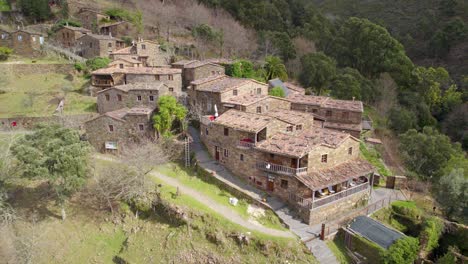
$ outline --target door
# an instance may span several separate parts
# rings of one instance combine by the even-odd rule
[[[297,164],[297,159],[291,159],[291,166],[289,167],[293,168],[297,168],[298,167]]]
[[[274,190],[274,181],[272,180],[268,180],[267,183],[267,191],[273,192]]]
[[[220,151],[218,146],[215,146],[215,157],[216,161],[219,161],[220,157]]]
[[[395,185],[395,177],[393,176],[387,176],[386,179],[386,188],[388,188],[393,189]]]

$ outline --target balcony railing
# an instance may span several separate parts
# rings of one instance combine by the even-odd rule
[[[307,167],[299,168],[294,168],[276,164],[267,162],[265,161],[260,161],[262,162],[257,162],[257,168],[264,171],[270,172],[287,175],[293,176],[294,175],[303,174],[307,173]]]
[[[238,148],[243,149],[250,149],[254,147],[255,145],[255,143],[251,142],[244,141],[240,140],[237,145]]]
[[[311,199],[313,198],[304,198],[293,193],[289,195],[290,200],[294,201],[302,207],[307,207],[311,210],[315,209],[322,206],[347,197],[360,192],[368,190],[369,186],[369,182],[365,182],[356,186],[348,188],[337,193],[325,196],[326,197]]]

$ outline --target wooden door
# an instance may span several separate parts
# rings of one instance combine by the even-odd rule
[[[297,159],[291,159],[291,166],[289,167],[293,168],[297,168],[298,167],[297,164]]]
[[[220,157],[220,152],[219,147],[215,146],[215,157],[216,161],[219,161]]]
[[[395,177],[393,176],[387,176],[386,179],[386,188],[388,188],[393,189],[395,185]]]
[[[267,191],[273,192],[274,190],[274,181],[272,181],[268,180],[267,183]]]

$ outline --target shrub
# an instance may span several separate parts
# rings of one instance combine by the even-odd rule
[[[422,249],[426,251],[426,252],[430,252],[438,246],[438,241],[442,233],[444,225],[443,224],[441,220],[436,217],[430,217],[424,221],[422,230],[420,234],[420,241],[421,245],[425,245],[426,246]]]
[[[405,237],[398,240],[392,245],[390,247],[383,255],[383,259],[385,264],[406,264],[404,263],[410,264],[414,262],[417,258],[418,251],[419,247],[419,243],[418,239],[411,237]]]
[[[108,65],[111,61],[109,58],[95,57],[95,58],[87,60],[86,64],[87,68],[91,71],[95,71],[95,70],[107,67]]]
[[[273,96],[280,97],[284,98],[285,97],[285,93],[283,89],[281,87],[277,86],[273,88],[269,91],[269,95]]]
[[[117,8],[113,8],[106,10],[106,12],[105,13],[111,17],[111,19],[123,20],[128,21],[134,25],[138,30],[138,32],[142,32],[143,28],[143,20],[142,13],[139,11],[135,12],[131,12],[123,9]]]
[[[86,65],[83,63],[75,63],[74,66],[75,70],[79,71],[77,72],[82,72],[86,70]]]
[[[0,61],[5,61],[9,58],[10,54],[14,51],[12,49],[5,47],[0,47]]]
[[[54,24],[51,29],[52,32],[56,32],[57,31],[64,26],[68,25],[70,26],[77,27],[81,27],[82,25],[80,22],[72,20],[66,19],[61,19]]]
[[[415,203],[411,201],[396,201],[392,203],[392,210],[397,214],[412,220],[419,220],[419,219],[422,214],[421,210],[420,209],[416,207]]]

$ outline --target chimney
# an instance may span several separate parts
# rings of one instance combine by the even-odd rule
[[[355,97],[353,95],[352,100],[355,101]]]

